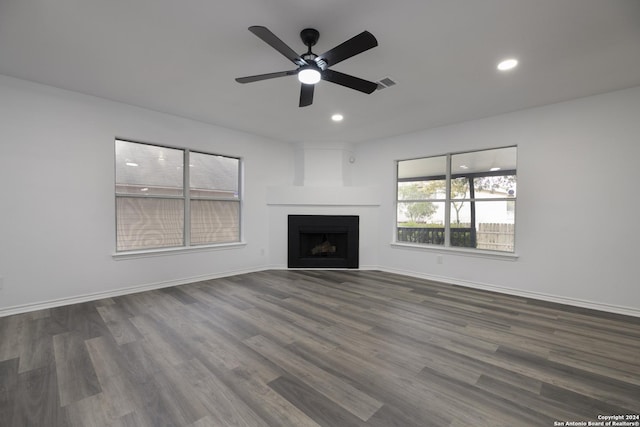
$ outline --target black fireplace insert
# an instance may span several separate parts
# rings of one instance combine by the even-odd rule
[[[359,248],[359,216],[310,215],[288,215],[288,268],[359,268],[358,256]]]

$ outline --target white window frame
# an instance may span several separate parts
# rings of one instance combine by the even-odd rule
[[[517,230],[517,197],[473,198],[455,199],[451,197],[451,183],[452,179],[451,162],[452,157],[456,155],[473,153],[504,148],[517,148],[517,145],[455,152],[395,160],[395,191],[393,235],[391,246],[407,249],[424,250],[441,253],[452,253],[477,257],[513,260],[518,258],[516,242],[516,234],[514,230],[514,248],[513,252],[483,249],[451,245],[451,203],[459,201],[469,202],[498,201],[512,201],[514,205],[514,229]],[[446,181],[445,199],[423,199],[414,201],[427,202],[444,202],[444,241],[442,245],[426,243],[415,243],[398,240],[398,212],[399,202],[411,202],[415,200],[400,200],[399,189],[399,164],[403,161],[424,159],[438,157],[446,157],[445,183]],[[515,172],[517,177],[517,166]]]
[[[119,193],[115,190],[114,206],[117,205],[117,198],[148,198],[175,199],[184,200],[183,244],[179,246],[125,250],[117,250],[117,206],[114,210],[115,230],[114,252],[111,256],[115,259],[125,259],[164,255],[173,253],[228,249],[245,246],[243,220],[244,190],[243,186],[244,164],[242,157],[208,152],[200,150],[193,150],[188,148],[168,145],[144,142],[123,138],[115,138],[114,145],[118,141],[183,151],[183,195],[152,195]],[[199,244],[191,245],[191,199],[196,200],[214,200],[234,202],[238,203],[239,226],[238,241],[219,243]],[[184,166],[190,164],[190,153],[195,153],[228,158],[238,160],[238,198],[191,196],[190,191],[190,168]],[[114,165],[117,160],[114,151]],[[114,171],[114,184],[116,179],[115,170]]]

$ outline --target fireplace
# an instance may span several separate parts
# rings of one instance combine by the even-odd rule
[[[304,215],[288,215],[288,268],[358,268],[359,264],[358,258],[359,244],[359,216]]]

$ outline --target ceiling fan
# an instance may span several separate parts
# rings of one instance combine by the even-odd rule
[[[299,55],[269,30],[262,26],[250,26],[250,31],[294,63],[299,67],[293,70],[243,77],[234,79],[240,83],[247,83],[280,77],[297,75],[301,85],[299,107],[310,106],[313,100],[315,84],[322,80],[330,82],[368,94],[374,92],[378,85],[376,83],[336,71],[328,68],[351,57],[377,46],[377,40],[370,32],[364,31],[321,55],[314,54],[311,49],[317,42],[319,38],[319,32],[311,27],[301,31],[300,36],[303,42],[309,48],[306,53]]]

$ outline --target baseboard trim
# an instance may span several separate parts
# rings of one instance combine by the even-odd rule
[[[86,294],[77,296],[8,307],[0,309],[0,317],[40,310],[124,295],[182,285],[202,281],[270,270],[287,270],[287,266],[274,264],[255,268],[233,270],[198,276],[192,276],[187,278],[132,286],[109,291]],[[630,307],[607,304],[572,298],[493,285],[479,282],[464,280],[412,271],[392,268],[376,265],[361,265],[359,270],[377,270],[385,272],[472,288],[496,292],[504,294],[534,299],[629,316],[640,317],[640,309]]]
[[[608,304],[549,294],[504,287],[478,282],[457,279],[418,272],[379,266],[362,266],[361,270],[376,270],[418,278],[477,289],[486,290],[509,295],[522,297],[590,309],[617,314],[636,317],[640,317],[640,309],[630,307]]]
[[[45,309],[92,301],[124,295],[159,289],[202,281],[268,270],[273,269],[269,266],[247,269],[232,270],[205,275],[193,276],[186,278],[152,283],[121,288],[103,292],[90,293],[72,297],[55,299],[45,301],[14,306],[0,309],[0,317],[29,312]]]

